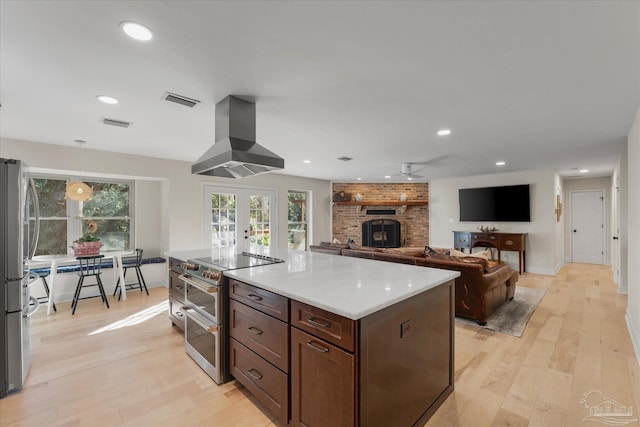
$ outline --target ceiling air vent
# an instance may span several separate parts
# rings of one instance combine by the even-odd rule
[[[353,158],[344,156],[342,157],[336,158],[341,161],[345,161],[345,162],[353,160]]]
[[[102,118],[101,121],[106,125],[116,126],[126,128],[128,128],[131,124],[132,123],[113,119],[106,118]]]
[[[165,92],[162,97],[162,99],[189,107],[193,107],[200,103],[200,101],[183,96],[168,92]]]

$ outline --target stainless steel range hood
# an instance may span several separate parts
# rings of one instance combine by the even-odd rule
[[[256,143],[256,112],[255,103],[230,95],[215,105],[215,144],[192,165],[192,173],[231,178],[240,178],[264,173],[284,168],[284,159]]]

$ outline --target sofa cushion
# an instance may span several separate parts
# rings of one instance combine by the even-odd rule
[[[484,259],[489,260],[492,258],[492,254],[490,250],[488,248],[487,250],[480,252],[471,253],[466,255],[466,256],[471,257],[475,257]]]
[[[482,258],[476,257],[469,257],[463,254],[463,256],[445,255],[435,253],[431,253],[429,254],[425,254],[425,257],[434,260],[463,263],[466,264],[476,264],[481,266],[483,271],[486,272],[489,268],[488,264],[488,260]],[[459,253],[459,251],[454,251]]]

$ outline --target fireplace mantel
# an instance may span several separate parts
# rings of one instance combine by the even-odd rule
[[[428,201],[390,201],[354,201],[338,202],[340,201],[333,202],[337,205],[349,205],[362,207],[363,206],[399,206],[403,209],[400,211],[404,211],[408,206],[421,206],[428,205]]]

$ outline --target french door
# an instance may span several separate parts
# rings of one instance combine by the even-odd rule
[[[205,247],[224,247],[236,250],[246,251],[269,247],[277,248],[276,190],[235,187],[204,186],[204,222],[203,239]]]

